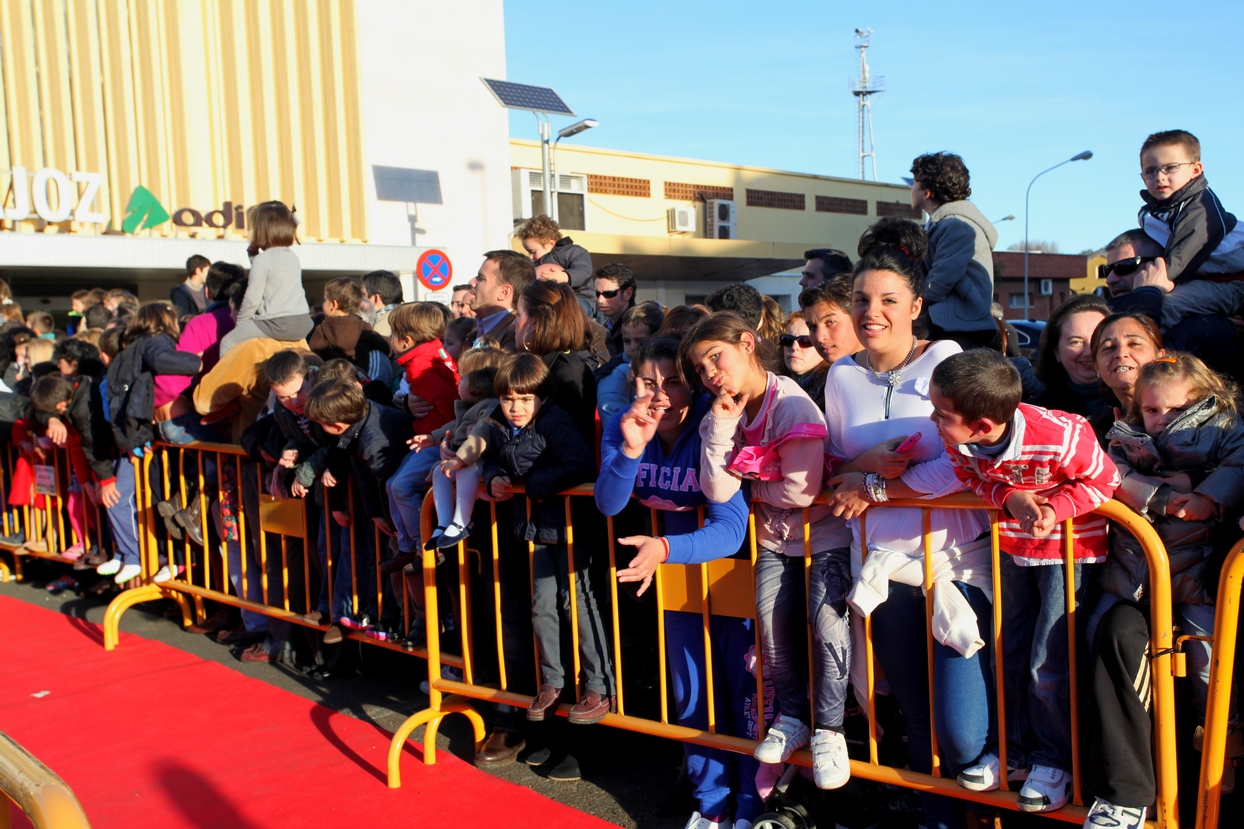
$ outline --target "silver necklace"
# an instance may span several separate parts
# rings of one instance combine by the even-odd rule
[[[884,382],[887,386],[884,408],[884,419],[889,420],[891,411],[891,401],[895,389],[901,382],[903,370],[907,367],[913,358],[918,341],[914,335],[912,345],[908,354],[900,366],[890,371],[885,381],[883,381],[879,373],[873,369],[869,352],[865,349],[865,359],[866,367],[878,383]]]

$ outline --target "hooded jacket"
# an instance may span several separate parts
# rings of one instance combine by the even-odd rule
[[[1139,192],[1145,203],[1137,215],[1140,225],[1146,234],[1163,246],[1168,276],[1173,282],[1180,283],[1201,275],[1244,273],[1244,227],[1239,226],[1235,217],[1224,210],[1217,196],[1209,189],[1206,177],[1202,174],[1164,200],[1155,199],[1146,189]]]
[[[1108,432],[1109,452],[1121,472],[1122,481],[1114,496],[1151,522],[1166,547],[1172,579],[1172,603],[1213,604],[1216,599],[1204,584],[1205,564],[1214,547],[1214,536],[1222,530],[1222,516],[1238,509],[1244,502],[1244,427],[1232,415],[1217,410],[1217,399],[1211,396],[1186,410],[1155,439],[1126,422],[1116,422]],[[1129,532],[1113,532],[1110,556],[1102,570],[1102,585],[1107,591],[1132,601],[1147,601],[1148,567],[1144,553]],[[1174,472],[1185,472],[1192,479],[1194,492],[1215,501],[1219,514],[1205,521],[1188,521],[1165,514],[1168,499],[1174,491],[1159,476]]]
[[[416,434],[427,434],[453,421],[455,416],[455,402],[459,400],[458,387],[460,377],[454,361],[445,351],[441,339],[435,339],[420,344],[396,356],[396,363],[404,369],[410,393],[422,398],[433,406],[432,412],[415,420],[413,426]]]
[[[543,544],[560,544],[566,541],[566,518],[563,500],[555,497],[562,490],[593,480],[596,471],[594,456],[568,414],[550,400],[542,404],[531,423],[516,431],[510,427],[498,405],[483,432],[487,446],[481,464],[483,484],[488,488],[496,477],[506,476],[515,484],[522,484],[531,504],[530,519],[521,505],[514,508],[514,533],[517,538]]]
[[[594,279],[594,270],[590,253],[581,246],[574,244],[571,238],[564,237],[556,241],[552,250],[539,259],[536,265],[553,264],[561,266],[567,274],[570,286],[576,295],[586,302],[594,312],[596,308],[596,301]]]
[[[407,441],[413,436],[408,415],[396,409],[368,402],[365,416],[338,438],[336,448],[349,456],[361,498],[364,512],[370,518],[387,517],[388,500],[385,494],[385,483],[395,474],[408,452]]]
[[[943,204],[932,213],[926,229],[930,246],[923,261],[926,272],[924,299],[932,323],[947,331],[969,332],[997,329],[991,314],[993,295],[993,269],[992,250],[997,241],[997,231],[975,205],[967,201],[956,201]]]

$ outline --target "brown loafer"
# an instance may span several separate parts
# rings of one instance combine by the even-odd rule
[[[336,623],[330,624],[322,640],[324,644],[333,645],[341,642],[345,637],[343,630]]]
[[[542,684],[538,693],[528,708],[526,716],[529,721],[540,721],[544,720],[547,712],[555,709],[563,690],[547,684]]]
[[[495,730],[488,737],[484,743],[477,751],[475,755],[475,761],[477,765],[499,765],[512,762],[515,758],[526,746],[525,739],[520,735],[509,731]]]
[[[301,617],[302,621],[315,625],[321,624],[324,621],[327,614],[321,611],[315,610],[302,615]]]
[[[256,642],[256,643],[242,651],[239,658],[241,662],[248,663],[270,663],[274,661],[273,657],[266,650],[262,642]]]
[[[231,618],[231,613],[227,607],[222,607],[216,611],[213,615],[200,624],[196,623],[191,625],[186,628],[187,632],[198,634],[204,634],[213,633],[229,626]]]
[[[576,724],[593,724],[601,721],[612,710],[614,703],[614,696],[604,696],[593,690],[588,690],[570,710],[568,717],[569,722]]]

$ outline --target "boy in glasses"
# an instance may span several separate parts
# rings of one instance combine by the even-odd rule
[[[1238,313],[1244,300],[1244,283],[1209,281],[1224,278],[1238,280],[1244,277],[1244,229],[1232,214],[1226,212],[1204,177],[1198,138],[1183,130],[1171,130],[1151,134],[1140,150],[1141,176],[1146,188],[1140,194],[1145,203],[1137,216],[1144,231],[1164,249],[1161,258],[1167,277],[1174,285],[1163,301],[1161,328],[1167,329],[1189,314],[1220,314],[1228,316]]]

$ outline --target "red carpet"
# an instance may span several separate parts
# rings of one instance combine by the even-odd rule
[[[408,742],[401,790],[387,789],[384,772],[389,735],[376,727],[158,642],[123,633],[118,650],[105,654],[97,627],[12,598],[0,597],[0,727],[54,770],[74,789],[93,827],[191,827],[195,829],[324,826],[373,827],[603,827],[612,825],[486,774],[441,750],[437,766],[423,766],[418,745]]]

